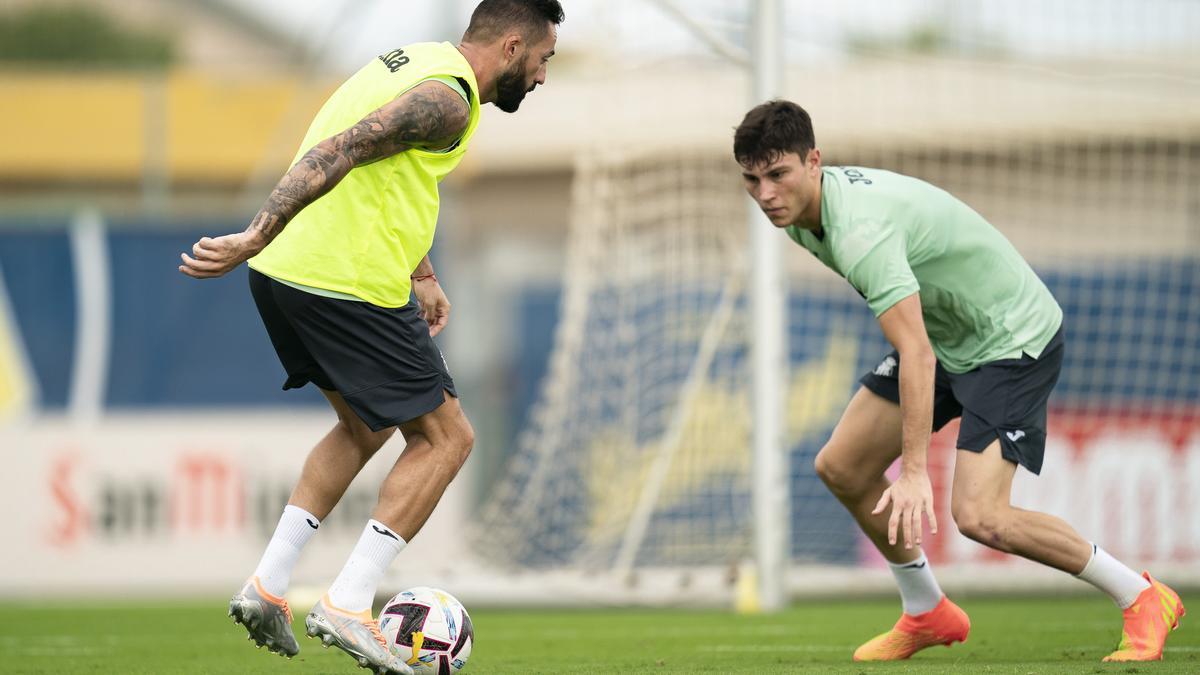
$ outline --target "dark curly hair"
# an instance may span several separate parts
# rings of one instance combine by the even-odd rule
[[[755,166],[772,163],[785,153],[794,152],[804,158],[809,151],[815,147],[815,138],[809,114],[797,104],[784,100],[773,100],[756,106],[749,111],[734,132],[734,155],[737,161],[744,166]]]

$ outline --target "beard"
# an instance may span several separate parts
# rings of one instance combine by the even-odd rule
[[[525,96],[532,89],[525,86],[523,63],[514,63],[512,67],[500,75],[497,81],[497,91],[495,105],[504,112],[511,113],[516,112]]]

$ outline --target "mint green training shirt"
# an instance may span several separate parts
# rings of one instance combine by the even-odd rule
[[[1013,246],[980,215],[947,192],[917,179],[878,169],[855,167],[824,167],[822,176],[821,203],[822,237],[794,225],[785,229],[791,238],[817,256],[820,261],[844,278],[866,299],[876,318],[908,295],[919,293],[925,326],[933,351],[944,369],[960,374],[996,360],[1020,358],[1023,353],[1037,358],[1061,326],[1063,312],[1047,288]]]

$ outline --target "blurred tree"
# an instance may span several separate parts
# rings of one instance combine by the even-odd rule
[[[849,52],[859,54],[875,54],[908,53],[929,55],[953,51],[953,45],[943,27],[933,23],[921,22],[893,35],[883,35],[853,32],[848,36],[847,45]]]
[[[849,53],[863,55],[881,55],[910,54],[927,56],[938,55],[950,55],[1001,58],[1011,53],[1000,38],[983,33],[976,28],[964,34],[945,22],[922,21],[912,25],[897,33],[889,35],[856,32],[852,32],[847,36],[846,46]]]
[[[36,6],[0,13],[0,62],[40,63],[45,64],[133,67],[164,67],[174,62],[177,53],[172,36],[156,31],[129,28],[121,25],[110,16],[97,8],[78,5]]]

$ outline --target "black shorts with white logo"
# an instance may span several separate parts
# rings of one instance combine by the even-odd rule
[[[329,298],[296,289],[251,269],[249,275],[251,292],[277,354],[288,376],[282,389],[298,388],[309,382],[323,389],[337,392],[371,429],[377,431],[415,419],[434,410],[444,402],[444,392],[458,397],[443,357],[429,333],[429,326],[419,312],[416,302],[397,308],[383,308],[367,302]]]
[[[1059,377],[1064,353],[1064,339],[1061,327],[1037,359],[1024,355],[1018,359],[997,360],[962,374],[949,373],[938,362],[935,377],[933,428],[935,432],[955,418],[962,416],[956,448],[980,453],[998,438],[1003,458],[1038,474],[1042,466],[1046,439],[1047,401]],[[877,368],[860,379],[861,384],[874,393],[899,404],[899,355],[894,350]]]

